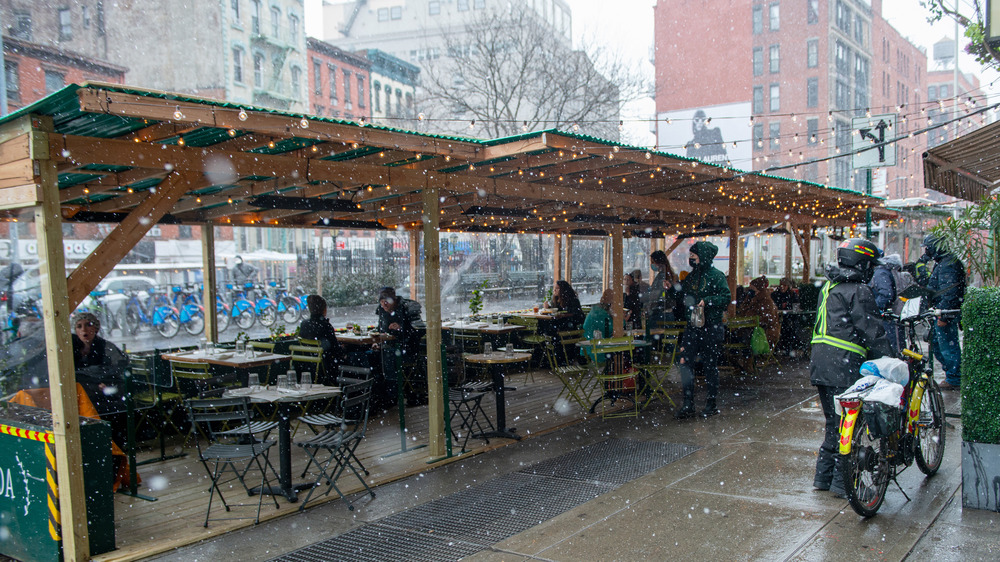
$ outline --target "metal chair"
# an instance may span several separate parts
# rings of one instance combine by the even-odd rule
[[[331,428],[316,436],[295,443],[307,453],[310,465],[315,464],[319,470],[315,483],[301,503],[299,510],[303,510],[324,479],[328,485],[324,496],[335,490],[348,505],[348,509],[353,511],[354,507],[337,485],[337,481],[346,469],[350,470],[374,499],[375,495],[355,466],[357,448],[365,436],[367,427],[372,385],[374,381],[370,379],[343,385],[338,415],[343,420],[339,427]],[[322,461],[318,456],[322,450],[329,455]]]
[[[269,487],[268,470],[277,478],[277,474],[268,459],[268,451],[275,441],[257,440],[249,430],[242,433],[226,429],[231,425],[251,426],[249,398],[193,399],[185,402],[192,425],[207,437],[207,444],[203,449],[200,438],[196,440],[199,458],[211,478],[210,496],[204,526],[208,527],[214,495],[218,494],[228,514],[232,507],[245,507],[253,504],[230,504],[223,495],[221,485],[238,480],[249,496],[254,495],[244,478],[254,467],[261,472],[261,484],[254,524],[258,523],[265,489]],[[249,519],[249,517],[222,517],[214,520]],[[234,476],[228,480],[222,480],[228,471]],[[276,499],[272,496],[276,509],[280,507]]]
[[[299,345],[290,345],[289,350],[291,356],[290,367],[298,372],[309,369],[313,374],[313,379],[316,383],[320,381],[323,373],[323,349],[318,340],[299,339]]]
[[[489,427],[489,432],[496,429],[482,407],[482,401],[492,387],[492,382],[482,382],[472,382],[449,390],[449,403],[451,407],[450,423],[452,436],[455,441],[462,440],[462,453],[466,451],[468,441],[470,437],[480,436],[488,445],[489,441],[481,420]],[[456,430],[455,424],[456,415],[461,420]],[[460,430],[465,430],[464,441],[459,433]]]
[[[296,421],[302,424],[306,424],[315,436],[320,434],[319,428],[326,430],[336,429],[346,422],[351,422],[351,420],[345,420],[342,416],[342,412],[329,413],[325,412],[300,416]],[[337,382],[342,388],[364,382],[371,378],[371,369],[363,367],[341,366],[340,371],[342,375],[352,375],[338,377]],[[358,458],[354,455],[353,459],[366,476],[370,474]],[[312,463],[312,458],[304,468],[300,477],[304,477]]]
[[[525,330],[520,331],[518,335],[522,344],[530,349],[532,356],[533,361],[536,353],[545,353],[545,346],[551,340],[548,336],[538,333],[538,320],[533,318],[526,318],[518,316],[511,316],[506,320],[509,324],[514,325],[524,326]],[[533,373],[530,368],[526,372],[525,383],[527,383],[529,376],[534,383]]]
[[[643,389],[645,397],[642,407],[647,408],[653,400],[658,398],[667,400],[672,406],[676,406],[666,389],[666,385],[669,381],[669,374],[675,362],[684,328],[665,328],[657,331],[653,336],[655,343],[654,349],[649,352],[649,362],[635,365],[645,376],[645,384]]]
[[[155,427],[161,450],[161,459],[166,459],[165,431],[169,425],[178,436],[184,433],[174,420],[174,412],[183,408],[183,395],[174,389],[175,384],[171,376],[158,378],[156,371],[157,356],[151,355],[130,355],[131,394],[136,410],[142,412],[138,420],[134,422],[137,431],[146,421]]]
[[[585,340],[582,328],[575,330],[561,331],[557,332],[557,341],[565,362],[569,365],[571,362],[570,357],[577,357],[576,352],[576,344]]]
[[[563,388],[556,397],[556,401],[565,394],[570,399],[577,403],[585,411],[589,409],[593,393],[597,383],[594,374],[596,368],[594,363],[559,365],[555,348],[555,344],[550,341],[544,347],[545,354],[551,372],[557,376],[563,384]]]
[[[592,352],[597,353],[602,353],[606,356],[605,368],[595,376],[604,394],[591,406],[591,413],[595,411],[598,401],[602,406],[601,414],[603,419],[619,417],[638,417],[640,403],[638,396],[639,383],[637,373],[632,364],[634,348],[633,340],[629,337],[623,338],[608,338],[591,340]],[[608,407],[613,405],[620,399],[631,401],[632,407],[627,409],[612,409]]]
[[[757,364],[750,343],[753,330],[760,324],[757,316],[747,316],[745,317],[735,317],[725,322],[725,341],[723,345],[723,351],[728,367],[739,373],[748,373],[752,375],[757,375]]]

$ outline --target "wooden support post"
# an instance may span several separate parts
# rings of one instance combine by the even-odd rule
[[[572,283],[572,255],[573,239],[571,234],[566,236],[564,266],[564,273],[563,277],[568,283]]]
[[[413,229],[408,231],[409,235],[409,273],[410,281],[409,286],[410,294],[409,298],[412,300],[417,300],[417,273],[419,258],[418,254],[419,244],[419,230]]]
[[[803,283],[808,283],[810,278],[811,268],[810,257],[811,259],[811,247],[812,226],[807,226],[802,234],[792,225],[791,231],[799,248],[803,258]]]
[[[610,258],[611,251],[610,244],[610,239],[605,239],[602,248],[602,292],[610,287]]]
[[[615,223],[611,227],[611,255],[610,282],[608,286],[616,293],[612,305],[613,337],[619,337],[624,336],[624,307],[623,303],[624,291],[623,281],[624,275],[623,244],[623,225]]]
[[[728,218],[729,240],[729,263],[727,279],[730,292],[731,302],[729,309],[729,313],[730,319],[735,313],[735,308],[734,299],[738,282],[737,277],[737,260],[734,252],[738,252],[739,240],[739,217],[732,216]]]
[[[429,433],[428,453],[432,459],[442,458],[446,453],[446,440],[449,436],[445,435],[441,347],[440,257],[439,234],[439,189],[435,186],[427,186],[422,193],[423,198],[424,272],[426,319],[427,365]]]
[[[70,312],[75,306],[69,306],[68,282],[66,277],[61,215],[58,191],[58,173],[56,163],[50,160],[48,154],[32,154],[39,171],[38,180],[41,190],[41,201],[35,208],[35,216],[39,263],[39,275],[50,391],[59,497],[59,506],[63,547],[63,561],[83,561],[89,559],[89,539],[83,477],[78,404],[71,336]],[[53,130],[51,117],[40,118],[40,130],[45,132]]]
[[[560,280],[562,271],[562,234],[556,233],[553,240],[554,247],[553,256],[553,282]]]
[[[315,264],[316,276],[316,294],[322,296],[323,294],[323,243],[326,232],[325,230],[320,230],[318,241],[317,255]]]
[[[214,225],[210,223],[204,223],[201,228],[202,241],[203,281],[204,325],[204,334],[207,340],[213,342],[218,342],[218,327],[216,313],[217,276],[216,271]]]
[[[784,275],[783,277],[791,279],[792,277],[792,264],[793,242],[793,226],[791,222],[786,222],[785,227],[788,232],[785,237],[785,250],[784,271]]]

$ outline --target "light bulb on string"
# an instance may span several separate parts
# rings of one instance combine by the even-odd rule
[[[300,127],[304,129],[308,129],[309,127],[309,121],[305,118],[303,117],[300,121],[299,123]]]
[[[248,117],[248,115],[245,109],[241,108],[239,112],[238,117],[240,121],[246,121]]]
[[[525,121],[523,121],[522,130],[523,132],[527,132],[528,130],[528,123],[525,119]]]
[[[175,110],[173,114],[173,118],[177,120],[181,120],[185,118],[185,114],[181,111],[179,106],[175,106]]]

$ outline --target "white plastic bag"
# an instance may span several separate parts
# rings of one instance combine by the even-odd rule
[[[864,376],[875,376],[899,384],[906,384],[909,380],[908,365],[903,361],[895,358],[887,357],[883,357],[878,359],[866,361],[860,366],[860,374]]]
[[[895,408],[902,409],[901,400],[904,388],[901,384],[895,383],[873,375],[868,375],[858,380],[842,394],[835,396],[834,402],[837,415],[841,415],[843,410],[839,401],[843,398],[859,398],[868,402],[879,402]]]

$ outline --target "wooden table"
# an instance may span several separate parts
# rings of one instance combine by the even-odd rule
[[[243,388],[226,390],[223,397],[249,397],[252,403],[276,403],[278,412],[279,456],[279,471],[278,486],[262,490],[263,493],[282,495],[291,502],[297,502],[297,491],[310,487],[314,483],[305,483],[297,486],[292,484],[291,453],[291,418],[293,410],[292,405],[297,403],[332,398],[340,395],[341,391],[339,387],[314,385],[308,390],[301,390],[294,392],[286,392],[266,387],[260,387],[254,390]]]
[[[455,330],[476,331],[487,335],[491,335],[495,336],[503,334],[508,334],[516,331],[525,329],[525,326],[519,325],[506,324],[502,325],[483,322],[457,321],[450,321],[446,322],[442,322],[442,330]]]
[[[467,362],[486,365],[490,369],[496,403],[497,419],[496,430],[485,433],[485,437],[499,437],[520,440],[522,436],[516,435],[516,428],[508,428],[506,424],[504,370],[506,365],[528,361],[532,358],[530,353],[515,353],[508,355],[502,351],[496,351],[489,354],[475,354],[464,356]]]
[[[396,338],[391,335],[378,332],[370,332],[366,335],[362,335],[346,332],[344,333],[337,333],[337,339],[341,344],[359,346],[371,346],[377,343],[392,341]]]
[[[229,351],[206,354],[200,350],[195,351],[167,353],[161,355],[162,359],[173,362],[202,363],[230,367],[239,370],[270,365],[277,362],[291,359],[291,355],[255,352],[253,357],[245,356],[238,356],[235,352]]]

